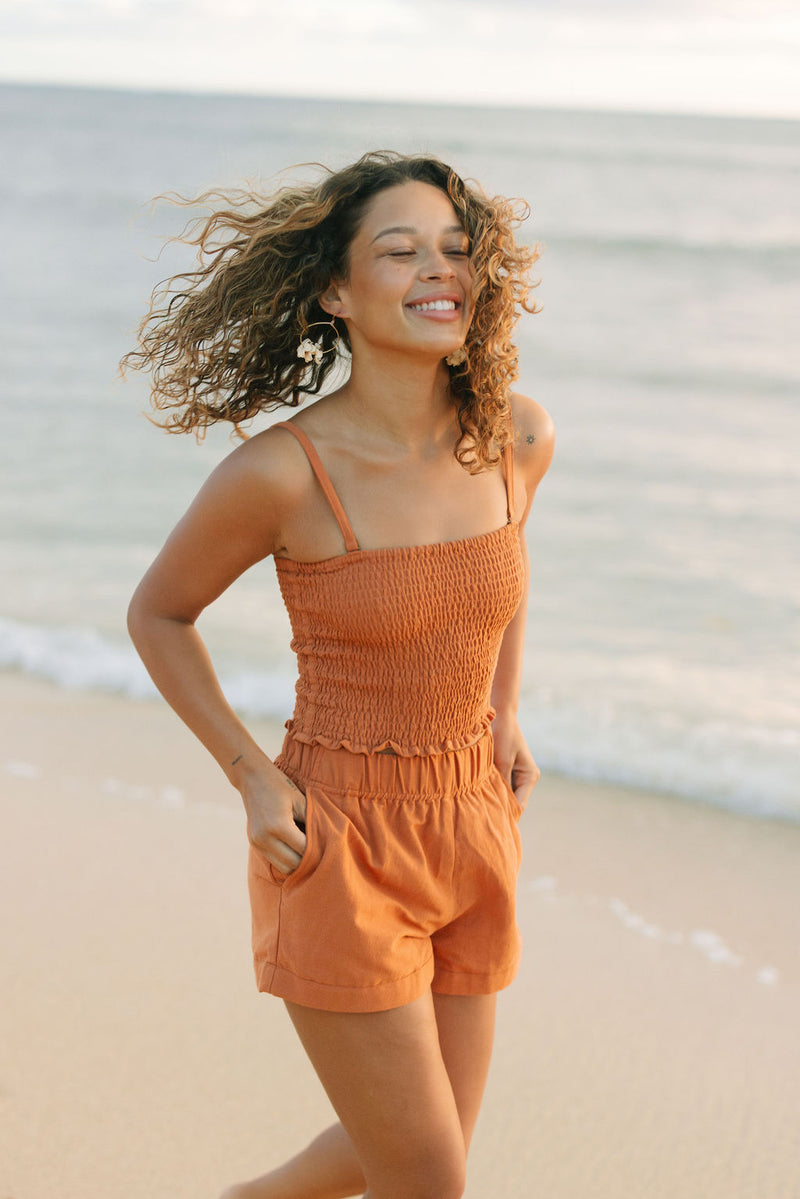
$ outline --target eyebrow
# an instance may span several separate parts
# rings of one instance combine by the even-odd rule
[[[382,231],[373,239],[373,243],[383,237],[392,234],[400,233],[405,234],[415,234],[419,231],[415,227],[407,226],[393,226]],[[446,234],[459,233],[468,236],[461,225],[453,225],[442,230]]]

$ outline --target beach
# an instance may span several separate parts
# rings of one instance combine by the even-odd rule
[[[66,687],[142,698],[150,684],[124,630],[124,613],[137,582],[211,471],[234,447],[229,428],[213,428],[203,443],[165,435],[147,422],[149,377],[132,372],[123,383],[115,375],[157,281],[195,265],[193,249],[162,243],[191,213],[149,199],[166,191],[188,196],[250,180],[269,192],[292,162],[344,164],[374,146],[436,153],[491,190],[527,199],[533,211],[520,236],[543,247],[534,271],[537,315],[523,315],[513,337],[519,348],[519,390],[544,405],[556,424],[556,453],[525,527],[532,572],[519,716],[544,772],[640,787],[756,816],[800,819],[800,609],[790,563],[800,560],[800,480],[795,453],[800,437],[800,383],[793,316],[800,305],[800,226],[797,215],[800,145],[794,123],[550,110],[493,110],[429,105],[331,104],[312,100],[0,86],[0,151],[7,168],[0,215],[13,231],[0,279],[3,441],[0,447],[0,548],[4,569],[0,616],[0,670],[23,672]],[[283,721],[291,714],[296,666],[273,564],[266,561],[245,574],[200,620],[226,695],[250,715]],[[248,428],[251,433],[288,413],[276,411]]]
[[[244,819],[238,795],[165,704],[66,689],[9,671],[0,675],[3,933],[0,954],[3,1019],[0,1077],[0,1196],[4,1199],[213,1199],[229,1182],[262,1172],[295,1150],[331,1117],[330,1108],[298,1044],[280,1001],[256,993],[250,956]],[[795,932],[799,828],[620,787],[577,782],[545,773],[523,818],[524,861],[518,890],[525,957],[517,980],[500,998],[496,1052],[470,1161],[467,1199],[640,1199],[789,1199],[800,1194],[795,1140],[800,1087],[797,1059],[800,950]],[[263,721],[250,723],[268,753],[280,744],[281,726]]]
[[[554,416],[557,452],[526,526],[532,573],[519,722],[544,774],[523,819],[519,911],[525,952],[517,981],[500,996],[496,1051],[470,1161],[467,1199],[800,1199],[797,1141],[800,960],[797,925],[800,836],[800,612],[791,564],[800,558],[796,312],[800,259],[797,122],[681,115],[397,104],[0,85],[5,245],[0,503],[0,886],[5,917],[0,932],[0,1199],[215,1199],[229,1182],[259,1174],[295,1151],[332,1116],[280,1002],[256,991],[250,954],[245,822],[238,794],[155,692],[125,632],[124,613],[137,582],[209,473],[234,447],[224,429],[203,441],[163,436],[146,421],[147,378],[115,374],[156,283],[195,264],[187,247],[161,244],[191,213],[150,198],[245,184],[269,193],[292,162],[342,165],[375,146],[437,154],[490,190],[531,204],[520,235],[542,247],[535,298],[542,311],[519,322],[520,386]],[[275,571],[268,562],[249,570],[199,621],[226,694],[269,753],[277,749],[292,706],[296,664]]]

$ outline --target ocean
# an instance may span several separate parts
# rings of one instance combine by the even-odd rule
[[[125,608],[137,581],[208,472],[234,445],[217,429],[203,443],[162,433],[145,420],[146,378],[116,375],[154,283],[191,262],[187,248],[161,248],[161,238],[182,228],[187,211],[149,201],[164,191],[187,195],[248,180],[269,190],[292,163],[344,164],[370,148],[432,151],[493,192],[526,198],[532,209],[523,236],[540,244],[538,313],[519,322],[520,389],[536,397],[554,416],[558,437],[555,461],[536,498],[529,526],[532,580],[521,712],[523,729],[542,770],[649,789],[758,816],[800,820],[800,338],[800,123],[777,120],[374,104],[2,85],[0,92],[0,210],[3,230],[0,515],[0,669],[48,678],[60,686],[150,698],[154,692],[124,633]],[[295,676],[288,627],[270,562],[255,567],[200,619],[228,696],[245,714],[289,717]]]

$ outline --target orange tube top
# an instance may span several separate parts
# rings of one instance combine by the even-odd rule
[[[490,704],[491,686],[503,633],[519,606],[524,586],[524,569],[517,522],[513,520],[513,451],[509,445],[504,455],[509,521],[499,530],[466,539],[420,546],[360,550],[334,488],[307,436],[294,423],[281,422],[301,443],[343,532],[346,553],[323,561],[304,563],[285,558],[274,559],[280,586],[291,623],[299,673],[294,714],[286,727],[297,741],[367,753],[389,751],[405,756],[439,753],[468,746],[483,737],[495,714]]]

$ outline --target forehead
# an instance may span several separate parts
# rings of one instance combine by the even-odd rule
[[[424,230],[463,227],[447,194],[439,188],[427,183],[418,181],[408,181],[388,188],[376,194],[366,207],[357,236],[360,241],[363,237],[370,240],[383,229],[397,226]]]

